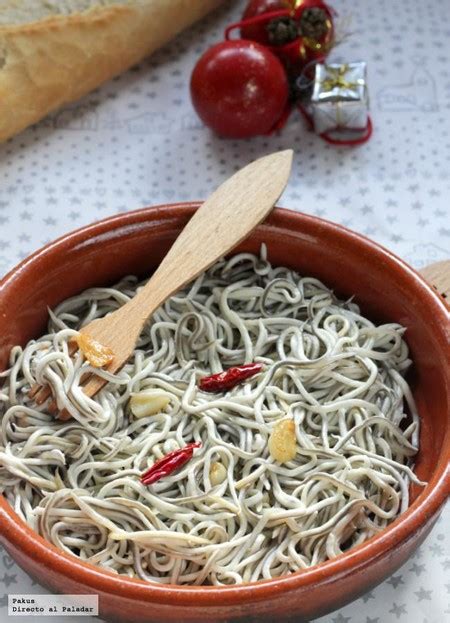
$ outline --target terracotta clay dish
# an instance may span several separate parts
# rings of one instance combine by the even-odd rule
[[[332,560],[281,578],[228,587],[159,585],[121,576],[83,562],[58,550],[39,536],[18,517],[4,499],[0,497],[0,541],[17,562],[33,577],[55,593],[97,593],[100,597],[100,616],[109,620],[141,622],[181,621],[304,621],[321,616],[360,596],[392,573],[407,560],[432,528],[450,491],[450,324],[448,311],[439,297],[415,271],[382,247],[344,228],[320,219],[278,208],[237,250],[257,253],[262,242],[267,244],[269,258],[274,265],[284,265],[320,279],[342,297],[354,296],[363,313],[372,320],[397,322],[407,327],[406,338],[414,365],[408,380],[412,387],[421,418],[420,447],[415,470],[427,486],[411,488],[412,502],[408,510],[378,535]],[[25,260],[0,282],[0,371],[6,367],[10,348],[42,334],[47,322],[47,309],[91,286],[110,284],[127,274],[149,275],[157,265],[198,204],[191,203],[155,207],[113,217],[64,236]]]

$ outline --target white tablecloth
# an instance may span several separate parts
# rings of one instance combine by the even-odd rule
[[[188,88],[190,73],[197,56],[211,44],[219,40],[225,24],[237,18],[245,2],[233,2],[191,29],[147,61],[78,102],[0,147],[0,275],[41,245],[74,228],[115,213],[162,202],[203,198],[233,171],[261,154],[292,146],[296,153],[293,173],[280,205],[337,221],[377,240],[417,267],[450,256],[450,25],[450,1],[405,0],[335,0],[333,4],[351,36],[332,53],[333,60],[367,60],[374,132],[370,143],[355,149],[332,148],[307,131],[296,113],[280,135],[243,141],[219,140],[200,124],[191,107]],[[450,620],[450,510],[448,506],[429,538],[406,565],[376,589],[341,610],[317,620],[322,623],[440,623]],[[4,552],[0,550],[0,621],[25,621],[25,617],[9,618],[4,607],[8,593],[44,592],[26,576]],[[91,623],[90,617],[51,617],[47,621]]]

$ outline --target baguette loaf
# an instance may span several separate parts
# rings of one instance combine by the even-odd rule
[[[64,104],[76,100],[105,81],[133,65],[219,4],[221,0],[19,0],[0,1],[0,142],[5,140]]]

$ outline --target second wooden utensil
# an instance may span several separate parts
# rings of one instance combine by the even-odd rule
[[[448,305],[450,306],[450,260],[443,260],[445,261],[436,262],[426,266],[419,271],[425,278],[440,294]]]

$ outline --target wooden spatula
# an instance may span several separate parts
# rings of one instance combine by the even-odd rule
[[[81,329],[80,333],[111,349],[114,358],[106,369],[112,373],[117,372],[129,358],[146,321],[164,301],[237,246],[268,215],[287,184],[292,164],[293,150],[285,150],[260,158],[239,171],[221,185],[196,212],[185,227],[150,280],[127,304],[103,318],[95,320]],[[87,396],[94,396],[107,382],[93,373],[84,383],[83,390]],[[29,393],[41,405],[51,394],[49,387],[34,386]]]

